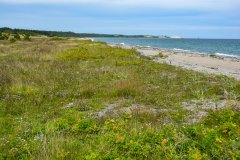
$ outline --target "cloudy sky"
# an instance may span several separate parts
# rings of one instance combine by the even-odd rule
[[[138,34],[161,35],[179,35],[184,37],[193,38],[240,38],[240,0],[0,0],[0,27],[5,27],[32,29],[67,31],[72,31],[82,33],[98,33],[121,34]]]

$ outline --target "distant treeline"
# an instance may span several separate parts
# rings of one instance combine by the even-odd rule
[[[146,37],[143,35],[120,35],[104,34],[86,33],[76,33],[72,32],[52,31],[35,30],[19,29],[14,29],[6,27],[2,27],[4,28],[0,28],[0,32],[2,32],[12,34],[30,34],[32,36],[44,35],[46,36],[53,37],[57,36],[58,37],[80,37],[78,38],[85,37],[122,37],[137,38]]]

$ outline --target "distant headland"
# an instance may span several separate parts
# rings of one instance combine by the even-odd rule
[[[18,33],[21,34],[25,34],[27,33],[34,36],[43,35],[51,37],[57,36],[60,37],[76,37],[76,38],[97,37],[116,38],[153,38],[169,38],[180,39],[183,37],[177,36],[171,36],[163,35],[159,36],[151,35],[132,35],[114,34],[105,34],[87,33],[77,33],[69,31],[68,32],[58,31],[52,31],[38,30],[20,29],[14,29],[7,27],[2,27],[1,29],[0,27],[0,32],[2,32],[12,34]]]

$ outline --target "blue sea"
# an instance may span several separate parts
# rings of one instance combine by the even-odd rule
[[[240,39],[171,39],[149,38],[94,38],[95,41],[99,41],[116,44],[124,44],[132,46],[144,46],[162,48],[169,49],[186,51],[199,53],[214,54],[218,55],[229,56],[240,57]]]

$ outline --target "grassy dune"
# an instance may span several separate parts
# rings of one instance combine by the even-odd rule
[[[6,41],[0,41],[0,159],[240,159],[240,113],[239,109],[240,93],[240,82],[224,76],[218,76],[186,70],[165,64],[157,64],[148,59],[144,59],[136,51],[110,47],[103,43],[97,42],[70,40],[62,39],[34,38],[29,42],[18,41],[14,44]]]

